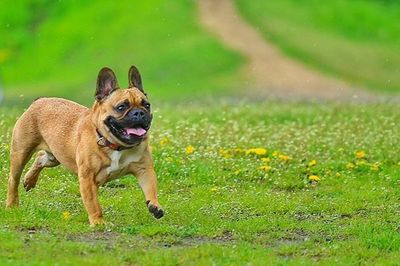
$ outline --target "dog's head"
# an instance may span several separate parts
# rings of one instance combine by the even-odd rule
[[[104,68],[100,70],[97,80],[96,97],[96,101],[92,109],[93,111],[92,120],[96,127],[107,139],[124,146],[132,146],[139,143],[147,138],[152,119],[150,104],[143,89],[140,73],[136,67],[132,66],[128,72],[129,86],[127,89],[119,89],[118,83],[114,72],[109,68]]]

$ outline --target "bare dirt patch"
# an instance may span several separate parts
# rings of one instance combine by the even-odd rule
[[[148,237],[150,236],[136,235],[129,235],[113,232],[96,232],[66,235],[67,241],[85,243],[91,245],[105,245],[106,248],[125,247],[132,248],[139,247],[152,248],[150,247],[169,248],[175,248],[194,247],[207,244],[228,245],[235,241],[232,232],[228,231],[224,231],[222,234],[214,237],[198,236],[184,237],[180,237],[172,235],[163,235]]]
[[[257,97],[261,94],[267,96],[288,99],[346,100],[349,101],[369,101],[378,99],[372,93],[356,88],[345,82],[327,77],[285,56],[275,47],[264,39],[254,28],[240,17],[232,0],[198,0],[199,14],[202,25],[207,29],[218,37],[221,42],[229,48],[237,51],[247,58],[248,62],[244,70],[250,78],[248,82],[249,86],[257,89]],[[255,94],[253,89],[250,93]]]

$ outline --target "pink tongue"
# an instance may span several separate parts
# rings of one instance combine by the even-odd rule
[[[131,135],[142,136],[148,132],[145,129],[141,128],[126,128],[125,130],[127,134]]]

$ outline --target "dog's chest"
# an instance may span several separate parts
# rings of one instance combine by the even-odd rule
[[[106,172],[109,177],[115,177],[126,172],[128,164],[138,162],[141,158],[142,154],[142,150],[138,148],[138,149],[127,150],[121,151],[113,151],[109,153],[109,157],[111,161],[110,166],[106,167]]]

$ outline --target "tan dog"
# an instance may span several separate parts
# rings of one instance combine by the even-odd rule
[[[13,131],[11,149],[10,175],[8,185],[7,208],[18,204],[18,187],[22,171],[34,152],[38,151],[36,159],[24,179],[24,186],[27,191],[35,187],[41,170],[46,167],[53,167],[61,164],[78,175],[82,199],[89,216],[90,225],[103,224],[102,212],[97,197],[98,186],[126,174],[132,174],[136,176],[145,196],[148,209],[157,219],[165,215],[157,200],[157,182],[148,142],[148,131],[150,127],[152,116],[149,103],[143,89],[140,74],[136,67],[132,66],[129,71],[129,88],[124,90],[119,89],[116,77],[112,70],[104,67],[100,72],[97,79],[96,100],[92,108],[90,109],[68,100],[57,98],[41,98],[35,101],[17,121]]]

